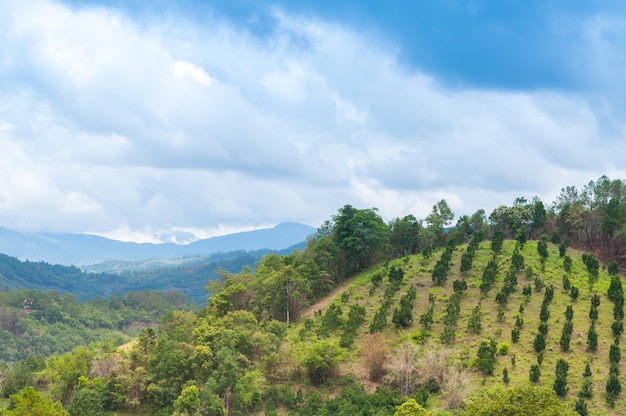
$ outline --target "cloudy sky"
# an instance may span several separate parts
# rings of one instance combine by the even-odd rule
[[[550,204],[563,186],[580,186],[605,174],[611,179],[626,178],[626,8],[622,1],[510,0],[494,1],[334,0],[261,2],[250,0],[181,1],[155,0],[4,0],[0,2],[0,226],[26,231],[87,232],[143,242],[172,230],[191,231],[200,237],[292,221],[318,226],[348,203],[359,208],[377,207],[385,220],[411,213],[423,219],[437,200],[445,198],[457,216],[512,203],[516,196],[538,197]]]

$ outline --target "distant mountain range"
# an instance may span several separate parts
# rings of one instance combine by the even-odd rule
[[[273,250],[282,250],[305,241],[308,236],[315,233],[316,229],[307,225],[289,222],[279,224],[272,228],[256,230],[203,239],[184,245],[169,243],[160,244],[123,242],[93,235],[83,234],[37,234],[20,232],[0,227],[0,252],[23,260],[40,261],[56,264],[83,266],[114,260],[141,260],[163,258],[176,258],[188,256],[207,256],[215,253],[237,251],[250,251],[266,249]]]

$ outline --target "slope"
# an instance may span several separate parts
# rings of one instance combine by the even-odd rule
[[[392,367],[401,352],[398,347],[406,340],[422,346],[417,359],[431,350],[451,349],[450,364],[472,371],[462,373],[470,379],[454,386],[464,401],[471,390],[504,386],[504,374],[506,370],[509,386],[528,384],[532,365],[540,369],[540,377],[536,384],[551,388],[555,387],[557,362],[562,359],[569,363],[563,399],[573,408],[584,385],[591,385],[592,397],[583,400],[591,413],[626,414],[626,400],[618,394],[614,409],[607,405],[605,387],[610,376],[609,352],[614,341],[612,327],[614,320],[613,304],[606,295],[611,279],[604,266],[595,279],[583,262],[583,253],[569,249],[564,257],[559,256],[559,247],[548,243],[548,256],[543,263],[537,249],[538,241],[528,241],[519,252],[524,258],[524,266],[518,271],[512,268],[512,257],[515,251],[516,241],[505,241],[500,253],[495,258],[489,241],[478,244],[471,271],[460,273],[461,258],[469,245],[460,245],[453,250],[447,280],[443,285],[433,285],[432,276],[443,251],[427,259],[420,255],[401,258],[359,274],[328,299],[316,304],[313,312],[305,312],[302,319],[290,328],[285,350],[297,355],[319,342],[327,341],[346,346],[346,358],[340,366],[339,374],[356,376],[361,383],[372,387],[399,383]],[[366,361],[373,347],[370,332],[380,332],[384,335],[384,342],[392,352],[385,361],[386,378],[370,382],[371,362]],[[491,376],[477,370],[477,355],[482,341],[494,339],[497,351]],[[394,313],[401,310],[402,299],[413,287],[416,292],[407,328],[392,323]],[[357,330],[352,345],[345,341],[350,312],[357,304],[365,309],[364,321]],[[437,395],[433,388],[426,404],[432,408],[447,408],[452,395],[442,385]],[[573,311],[571,342],[567,351],[562,351],[561,339],[566,321],[565,310],[570,304]],[[496,282],[489,291],[480,291],[484,272],[492,258],[497,264]],[[457,317],[451,317],[455,281],[467,283],[467,289],[461,293]],[[547,326],[541,324],[546,315],[541,313],[546,293],[551,285],[554,289],[552,300],[547,303]],[[514,291],[503,299],[503,289],[513,275],[517,281]],[[600,295],[596,319],[590,319],[591,302],[594,294]],[[403,271],[402,282],[395,288],[389,277],[399,269]],[[597,337],[596,350],[588,345],[588,335],[593,324]],[[544,349],[535,348],[535,339],[547,328]],[[624,363],[618,362],[619,382],[624,383]],[[432,303],[432,325],[419,318],[427,315]],[[284,373],[295,371],[293,361],[285,363]],[[472,316],[475,329],[476,316],[480,316],[480,330],[471,330]],[[423,380],[414,380],[416,390],[427,387]],[[571,269],[568,273],[564,267],[567,257],[571,258]],[[590,364],[591,376],[583,377],[586,364]],[[519,338],[514,342],[511,335],[519,327]],[[580,292],[575,300],[572,296],[572,286]],[[329,305],[318,312],[319,305]]]

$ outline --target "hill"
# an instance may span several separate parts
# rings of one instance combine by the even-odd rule
[[[86,234],[36,234],[20,232],[0,227],[0,252],[21,259],[67,265],[83,266],[111,260],[141,260],[161,258],[178,258],[188,256],[205,256],[219,252],[227,252],[240,250],[251,251],[266,249],[271,250],[281,250],[305,241],[308,236],[315,232],[315,228],[303,224],[293,223],[281,223],[272,228],[237,233],[200,240],[184,245],[169,243],[160,244],[123,242]]]
[[[452,249],[445,283],[438,285],[433,283],[433,275],[446,251],[442,250],[429,258],[417,255],[401,258],[359,274],[325,299],[313,305],[288,332],[285,352],[305,351],[324,340],[346,347],[347,354],[337,367],[338,375],[353,375],[362,384],[370,387],[395,385],[402,388],[406,375],[399,366],[398,357],[413,360],[410,391],[421,391],[423,403],[427,408],[453,408],[479,390],[505,386],[504,373],[509,387],[530,384],[531,368],[537,365],[540,375],[535,385],[551,388],[555,387],[557,362],[562,359],[569,365],[562,400],[573,409],[582,390],[591,396],[583,398],[591,414],[626,414],[626,400],[619,396],[613,409],[607,405],[605,388],[610,378],[611,361],[609,355],[614,345],[621,351],[618,335],[614,344],[614,306],[607,294],[611,280],[604,265],[595,278],[583,261],[583,252],[571,250],[562,258],[556,245],[548,244],[548,256],[543,263],[537,249],[538,241],[529,241],[517,252],[517,242],[508,240],[495,257],[489,241],[478,244],[471,270],[461,274],[460,269],[468,244]],[[490,346],[493,339],[493,366],[482,370],[479,352],[484,345]],[[492,260],[497,267],[496,278],[491,288],[480,290],[485,272]],[[363,323],[349,336],[350,316],[360,307],[364,309]],[[567,323],[566,310],[570,305],[573,313],[568,348],[564,351],[563,333]],[[514,252],[522,255],[524,266],[517,270],[511,265]],[[592,300],[597,294],[599,301],[595,318],[591,320]],[[591,327],[597,335],[597,345],[589,342]],[[546,330],[545,347],[535,340]],[[623,383],[623,365],[618,363],[619,381]],[[570,272],[565,270],[566,257],[572,260]],[[372,356],[378,351],[382,362],[377,364]],[[592,375],[583,376],[588,363]],[[572,298],[572,288],[578,289],[578,297]],[[551,292],[554,297],[546,303],[546,294]],[[440,376],[432,373],[439,366]],[[295,368],[284,367],[287,374]],[[410,311],[403,318],[402,309]],[[428,385],[434,379],[438,386]],[[407,356],[407,340],[411,353]]]

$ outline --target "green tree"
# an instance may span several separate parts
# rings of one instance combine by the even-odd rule
[[[479,303],[474,309],[468,321],[468,325],[467,327],[468,331],[475,334],[479,334],[482,330],[482,321],[481,304]]]
[[[329,378],[333,377],[339,363],[344,355],[343,349],[338,346],[327,341],[319,341],[312,345],[306,350],[301,362],[306,370],[310,381],[316,385],[324,384]]]
[[[102,392],[89,388],[82,388],[73,394],[71,401],[68,407],[68,412],[70,416],[100,416],[104,414],[103,397]]]
[[[537,364],[532,364],[530,370],[529,378],[532,383],[536,383],[538,382],[541,375],[541,371],[539,365]]]
[[[197,414],[196,413],[201,402],[200,397],[200,391],[196,385],[192,385],[184,388],[178,398],[175,400],[174,405],[175,415],[185,416]]]
[[[418,251],[419,243],[419,235],[423,225],[412,215],[407,215],[401,219],[397,218],[391,222],[389,226],[390,230],[390,244],[395,256],[405,256],[410,254],[414,254]]]
[[[502,248],[504,237],[504,235],[502,231],[498,230],[498,231],[494,232],[494,234],[491,241],[491,248],[494,253],[499,254]]]
[[[594,352],[597,350],[598,344],[598,335],[595,326],[592,321],[592,323],[588,331],[587,338],[587,348],[590,352]]]
[[[437,236],[443,235],[444,227],[450,225],[454,218],[454,214],[445,200],[446,199],[442,199],[434,205],[430,214],[426,217],[426,221],[429,227],[434,231]]]
[[[396,407],[396,412],[395,410],[394,416],[425,416],[429,413],[414,399],[409,399],[401,405]]]
[[[567,384],[567,377],[568,373],[569,365],[567,361],[563,359],[558,359],[556,366],[555,375],[556,375],[553,387],[554,390],[558,396],[563,397],[567,394],[568,389]]]
[[[47,397],[40,395],[32,386],[28,386],[19,392],[10,396],[11,400],[14,404],[14,408],[5,412],[4,415],[9,416],[68,416],[68,414],[62,407],[60,401],[54,402]]]
[[[571,416],[576,415],[567,403],[562,402],[553,390],[543,387],[537,387],[529,385],[524,385],[505,389],[498,389],[486,391],[483,395],[480,395],[469,401],[464,414],[467,416],[499,416],[504,415],[527,416]]]
[[[492,338],[489,340],[485,340],[481,341],[474,364],[475,367],[485,375],[492,375],[495,367],[496,358],[497,344],[495,340]]]
[[[376,208],[366,209],[358,209],[346,204],[333,218],[333,237],[342,254],[346,268],[347,274],[359,271],[378,259],[389,242],[389,228],[378,214]]]

